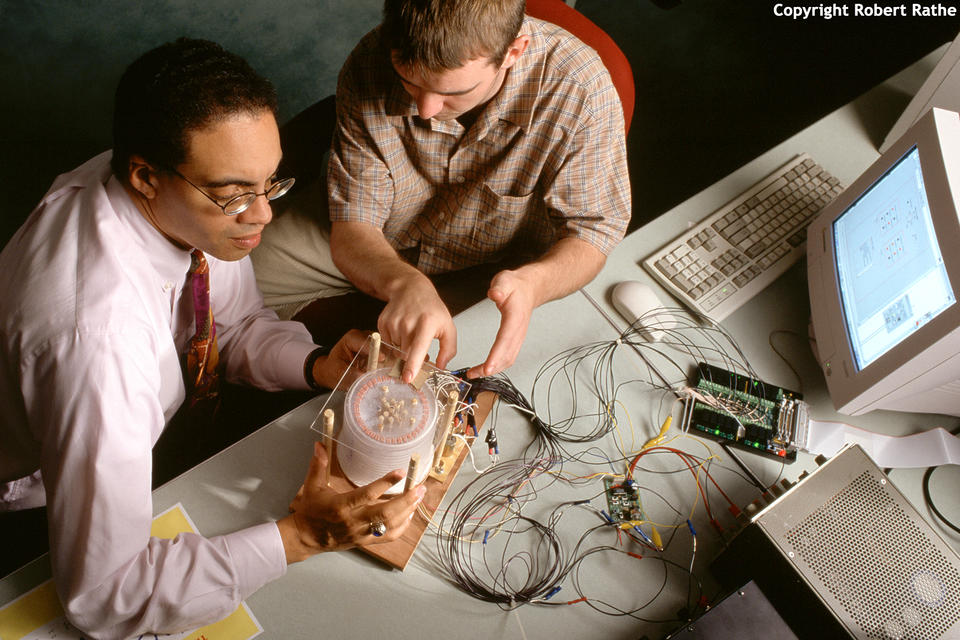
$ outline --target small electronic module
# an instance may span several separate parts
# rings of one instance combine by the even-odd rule
[[[809,418],[806,404],[800,394],[756,379],[700,362],[697,367],[697,380],[684,405],[681,428],[691,434],[726,441],[731,445],[752,452],[766,455],[790,463],[796,460],[798,450],[806,445]]]
[[[639,486],[633,481],[628,479],[622,482],[604,478],[604,484],[609,516],[615,524],[634,523],[643,520],[642,507],[639,495]]]

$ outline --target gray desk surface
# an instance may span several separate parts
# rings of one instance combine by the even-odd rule
[[[430,638],[468,635],[474,638],[636,638],[645,634],[657,638],[673,626],[600,614],[582,603],[569,606],[524,606],[511,613],[469,596],[450,584],[437,564],[436,534],[430,529],[405,572],[393,571],[357,551],[327,554],[290,567],[286,575],[252,595],[247,602],[265,629],[264,638],[334,637],[341,638]],[[602,273],[585,290],[617,318],[608,298],[611,285],[630,278],[656,285],[638,265],[645,256],[798,152],[806,151],[832,173],[848,183],[876,157],[875,145],[885,133],[863,123],[891,121],[939,58],[933,54],[876,89],[811,126],[631,235],[612,255]],[[283,516],[306,470],[315,434],[308,429],[324,399],[319,397],[302,406],[154,492],[155,513],[181,502],[204,535],[215,535]],[[805,339],[783,335],[776,342],[796,366],[800,380],[768,346],[766,336],[779,328],[805,336],[808,313],[804,274],[798,266],[724,322],[760,376],[775,384],[802,390],[820,420],[834,415]],[[564,349],[617,337],[615,331],[582,295],[578,293],[536,309],[521,356],[508,375],[528,397],[541,364]],[[618,553],[592,555],[581,567],[579,583],[586,595],[628,608],[655,597],[664,575],[664,565],[655,559],[634,560]],[[451,366],[467,366],[483,360],[497,330],[497,310],[488,300],[458,315],[459,353]],[[632,385],[617,395],[640,442],[653,435],[669,403],[661,404],[662,395]],[[955,419],[878,412],[846,421],[890,433],[907,433],[938,424],[953,427]],[[518,457],[533,435],[528,422],[514,410],[503,408],[494,415],[504,460]],[[526,516],[543,519],[562,500],[595,498],[603,486],[598,481],[577,487],[556,483],[523,508]],[[682,572],[670,569],[663,592],[637,615],[653,620],[673,618],[686,599],[688,583]],[[691,478],[676,474],[649,474],[638,481],[655,489],[685,514],[695,505],[695,490]],[[706,568],[721,544],[709,530],[701,504],[692,519],[700,534],[694,572],[702,579],[707,597],[717,594]],[[0,581],[0,603],[6,603],[50,576],[45,558]],[[756,497],[756,490],[733,473],[730,460],[720,460],[711,471],[737,504],[744,505]],[[599,524],[595,513],[570,508],[558,526],[568,553],[584,530]],[[793,479],[812,462],[807,458],[789,467],[749,455],[748,462],[765,482],[771,483],[780,475]],[[925,515],[919,488],[920,471],[894,471],[891,478]],[[664,555],[684,567],[691,562],[690,537],[683,526]],[[654,500],[646,506],[659,521],[678,521],[667,505]],[[579,598],[569,575],[555,599],[562,602]],[[564,471],[585,475],[600,470],[597,466],[570,462]],[[588,546],[617,543],[610,530],[594,534]],[[454,493],[477,475],[468,463],[454,484]],[[959,475],[946,468],[937,486],[955,486]],[[702,456],[704,447],[692,438],[675,444]],[[615,365],[618,373],[640,366],[627,355]],[[612,455],[616,448],[610,434],[597,444]],[[960,548],[960,538],[937,526],[953,547]],[[725,524],[732,521],[718,501],[715,507]],[[957,498],[939,491],[950,508],[957,507]],[[482,465],[487,463],[483,446],[474,447]],[[663,460],[663,468],[677,469],[676,462]],[[524,573],[518,561],[513,576]]]

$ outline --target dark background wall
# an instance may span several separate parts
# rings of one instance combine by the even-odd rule
[[[210,39],[247,58],[256,69],[275,83],[281,98],[281,122],[335,90],[336,75],[353,45],[379,21],[382,0],[249,0],[241,2],[224,0],[99,0],[0,0],[0,128],[0,191],[3,195],[0,245],[4,245],[56,176],[109,147],[113,90],[126,65],[146,50],[182,35]]]
[[[798,21],[773,16],[774,0],[687,0],[668,10],[649,0],[578,0],[575,7],[611,34],[632,62],[637,83],[637,105],[629,141],[635,224],[658,215],[955,36],[960,26],[960,18],[850,18]],[[381,0],[156,0],[152,1],[0,0],[0,191],[3,195],[0,244],[5,244],[55,176],[110,146],[111,99],[115,83],[126,64],[147,49],[182,35],[212,39],[243,56],[277,85],[281,99],[281,122],[333,91],[337,72],[355,42],[379,21]]]
[[[757,156],[957,36],[960,17],[923,18],[907,17],[874,18],[854,17],[855,0],[684,0],[669,10],[658,8],[669,0],[580,0],[575,6],[608,32],[624,51],[633,66],[637,87],[637,107],[628,143],[634,194],[634,224],[649,220],[705,188]],[[850,18],[795,20],[773,15],[778,2],[790,7],[833,5],[848,6]],[[860,5],[900,6],[900,0],[858,0]],[[918,0],[917,5],[957,7],[960,2]],[[875,127],[886,132],[893,123],[877,113]],[[904,108],[911,96],[902,96]]]

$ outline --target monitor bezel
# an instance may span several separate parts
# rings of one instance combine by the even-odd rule
[[[897,345],[858,371],[841,301],[833,231],[835,221],[915,146],[917,150],[934,229],[955,298],[960,296],[960,251],[946,251],[944,247],[960,247],[960,203],[954,194],[960,194],[960,118],[956,113],[940,109],[932,109],[921,118],[838,197],[826,207],[810,226],[808,236],[808,260],[811,313],[819,362],[824,372],[829,392],[839,412],[856,415],[877,408],[896,406],[897,399],[907,394],[925,391],[939,380],[934,369],[953,358],[952,346],[960,337],[960,301],[956,301]],[[950,173],[954,176],[955,188],[951,189]],[[944,349],[942,359],[937,361],[939,349]]]

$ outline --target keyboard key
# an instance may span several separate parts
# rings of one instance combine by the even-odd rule
[[[670,279],[673,283],[685,292],[688,292],[694,288],[694,284],[689,280],[682,275],[677,275]]]
[[[751,231],[745,227],[739,231],[731,237],[730,236],[729,240],[731,244],[738,245],[745,239],[750,235]]]
[[[748,258],[755,258],[762,254],[768,245],[767,240],[760,240],[747,249],[746,253]]]
[[[665,259],[660,259],[655,263],[657,268],[669,278],[670,278],[678,273],[677,269],[674,268],[672,264]]]
[[[804,243],[806,239],[806,228],[802,228],[796,233],[788,239],[789,244],[795,247],[797,247]]]
[[[780,177],[761,191],[755,198],[761,201],[765,200],[772,194],[786,186],[788,182],[784,177]]]

